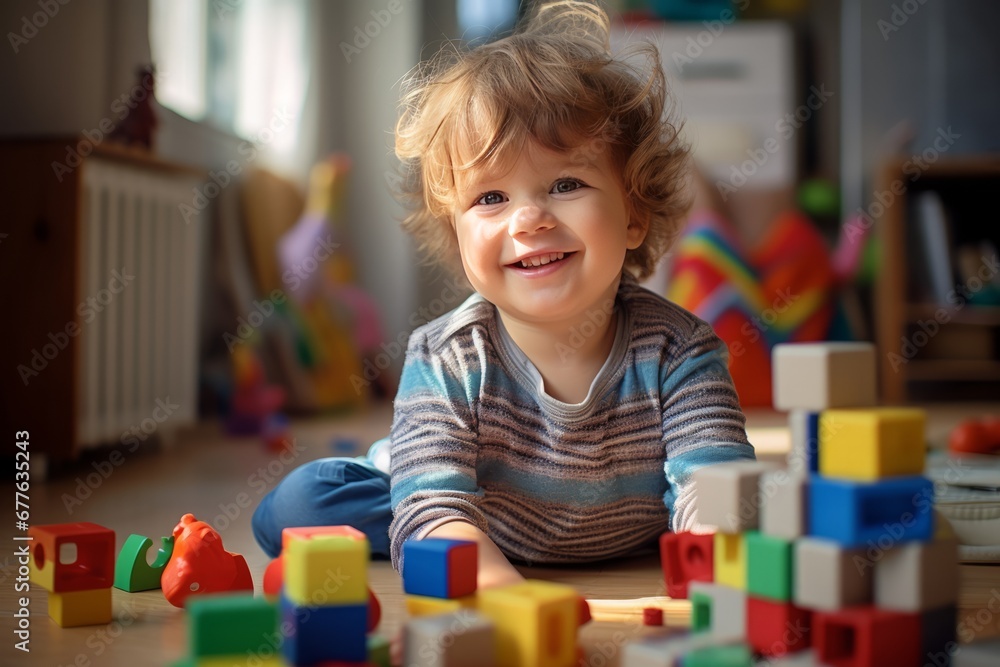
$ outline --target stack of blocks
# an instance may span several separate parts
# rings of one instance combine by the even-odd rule
[[[577,664],[576,632],[580,619],[580,601],[573,587],[547,582],[530,580],[507,586],[476,591],[478,550],[476,543],[441,539],[409,540],[404,545],[403,580],[408,612],[413,619],[406,626],[404,643],[405,663],[408,667],[568,667]]]
[[[287,633],[282,646],[282,652],[287,662],[293,665],[308,665],[329,661],[364,663],[368,658],[367,630],[368,622],[368,596],[367,573],[369,558],[369,543],[364,533],[348,526],[287,528],[282,533],[283,544],[282,555],[284,571],[280,600],[281,626]]]
[[[949,664],[955,645],[958,574],[956,541],[933,536],[933,484],[922,476],[925,453],[923,412],[913,409],[875,407],[875,349],[867,343],[783,344],[774,349],[774,402],[777,409],[789,411],[793,443],[786,470],[754,461],[704,467],[694,473],[699,522],[718,527],[710,548],[706,536],[665,535],[660,546],[668,589],[675,598],[686,591],[692,600],[692,629],[709,631],[719,644],[745,641],[758,655],[779,656],[813,647],[819,663],[859,666]],[[704,564],[706,552],[713,562],[713,573],[707,573]]]
[[[112,587],[115,563],[115,535],[113,531],[93,523],[79,522],[73,523],[34,526],[28,530],[28,537],[32,539],[29,572],[30,581],[49,591],[48,608],[50,617],[63,628],[110,623],[112,616]]]

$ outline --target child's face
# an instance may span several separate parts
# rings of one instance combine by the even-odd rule
[[[455,229],[466,275],[475,289],[498,308],[503,316],[528,324],[543,325],[571,321],[614,299],[627,249],[638,248],[645,236],[645,228],[629,222],[628,208],[606,150],[596,153],[558,153],[530,144],[506,174],[477,173],[459,182],[454,213]]]

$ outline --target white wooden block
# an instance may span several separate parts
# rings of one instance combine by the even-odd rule
[[[816,655],[815,650],[811,649],[787,654],[781,657],[770,657],[760,663],[761,666],[772,667],[825,667],[826,663],[821,663]]]
[[[874,578],[873,568],[864,549],[845,549],[835,542],[805,537],[795,540],[794,604],[806,608],[833,611],[849,606],[870,604],[873,598]]]
[[[958,544],[953,539],[940,541],[908,543],[893,547],[884,553],[875,564],[875,606],[903,612],[920,612],[958,603],[959,581]]]
[[[704,648],[718,644],[720,640],[709,633],[695,634],[684,633],[664,636],[646,637],[628,642],[624,647],[621,660],[621,667],[676,667],[687,653],[693,650]]]
[[[776,465],[754,461],[739,461],[708,466],[696,470],[693,475],[696,498],[697,518],[699,523],[716,527],[719,531],[732,534],[757,529],[759,525],[759,510],[762,500],[759,493],[759,479],[763,473],[777,469]]]
[[[773,402],[775,409],[786,411],[795,409],[817,411],[840,407],[867,407],[876,405],[876,363],[875,348],[871,343],[855,342],[832,343],[780,344],[775,346],[772,355]]]
[[[701,594],[711,598],[710,632],[712,636],[736,640],[745,640],[747,623],[746,616],[746,591],[714,583],[693,581],[689,586],[689,599],[693,599],[696,594]]]
[[[808,513],[808,477],[804,474],[798,474],[783,470],[764,473],[759,481],[760,495],[764,499],[760,511],[760,530],[763,534],[791,541],[804,536],[808,535],[807,521]]]
[[[408,667],[494,667],[496,652],[495,627],[491,621],[471,610],[462,610],[456,613],[420,617],[407,622],[404,629],[404,664]]]

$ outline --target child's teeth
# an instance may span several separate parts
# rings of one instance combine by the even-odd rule
[[[564,252],[557,252],[546,255],[530,257],[522,260],[522,267],[527,268],[540,266],[555,261],[560,260],[564,258]]]

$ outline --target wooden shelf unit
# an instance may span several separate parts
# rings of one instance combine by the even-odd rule
[[[877,234],[881,248],[882,258],[875,285],[875,319],[882,400],[887,403],[902,403],[908,399],[910,382],[1000,382],[1000,359],[995,345],[992,359],[924,358],[920,354],[907,359],[903,353],[903,340],[918,322],[934,319],[943,308],[947,316],[947,323],[940,326],[1000,327],[1000,306],[938,304],[912,296],[910,266],[907,238],[914,233],[909,227],[909,203],[913,192],[934,189],[931,185],[982,179],[994,179],[1000,187],[1000,155],[941,157],[915,178],[911,170],[904,171],[910,157],[902,157],[885,163],[876,180],[876,192],[894,192],[894,198],[877,222]],[[906,361],[902,363],[892,355],[902,356]]]

